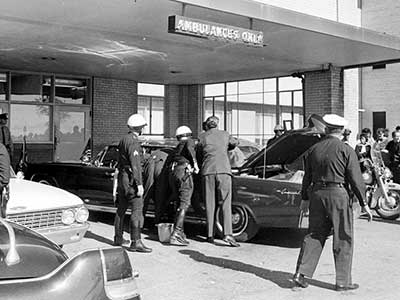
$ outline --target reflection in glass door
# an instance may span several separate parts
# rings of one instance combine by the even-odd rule
[[[90,133],[89,110],[67,107],[58,107],[55,117],[54,124],[54,137],[55,157],[55,161],[79,161],[81,156],[90,137]]]

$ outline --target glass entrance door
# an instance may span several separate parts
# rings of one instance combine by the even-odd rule
[[[55,161],[79,161],[82,154],[90,138],[90,121],[89,108],[61,107],[57,107],[54,117],[54,133]]]

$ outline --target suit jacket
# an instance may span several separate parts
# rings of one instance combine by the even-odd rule
[[[231,174],[231,167],[228,155],[228,150],[234,149],[237,143],[233,138],[231,138],[228,132],[214,128],[213,128],[199,135],[199,142],[197,146],[198,157],[201,164],[201,175],[220,174]]]

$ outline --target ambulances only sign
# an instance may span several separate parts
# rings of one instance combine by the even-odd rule
[[[173,33],[193,36],[218,40],[222,40],[227,42],[242,43],[251,46],[261,47],[264,45],[263,40],[263,32],[240,28],[222,24],[215,23],[183,17],[183,16],[174,15],[169,17],[168,33]]]

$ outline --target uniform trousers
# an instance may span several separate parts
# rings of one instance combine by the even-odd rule
[[[208,237],[214,237],[214,226],[216,210],[216,204],[222,207],[223,219],[223,229],[224,235],[232,235],[232,213],[231,208],[232,200],[232,179],[230,174],[215,174],[203,175],[203,194],[205,198],[206,206],[207,225],[208,231]]]
[[[176,165],[169,175],[169,184],[172,190],[172,197],[174,201],[178,200],[177,206],[179,210],[187,210],[190,205],[194,187],[193,182],[193,178],[189,171],[187,167],[189,165],[185,163],[186,164],[180,164]]]
[[[124,170],[120,170],[118,175],[117,202],[117,210],[114,223],[115,229],[115,237],[122,240],[123,233],[123,229],[124,219],[127,209],[130,208],[131,210],[130,223],[130,230],[131,240],[136,240],[140,239],[140,229],[143,225],[144,220],[143,213],[143,197],[137,197],[137,187],[132,185],[131,184],[131,175],[128,171]]]
[[[333,254],[335,263],[336,275],[336,284],[346,286],[352,283],[351,274],[353,251],[353,213],[348,193],[344,187],[314,187],[310,193],[309,222],[309,230],[304,239],[297,263],[297,272],[309,277],[313,276],[324,246],[326,240],[333,230]]]
[[[143,215],[145,216],[151,198],[153,200],[155,208],[155,222],[156,224],[160,222],[161,218],[165,212],[167,203],[165,195],[168,194],[168,180],[166,177],[165,165],[165,161],[161,160],[154,161],[154,160],[150,158],[144,169],[145,180],[144,189],[144,200]]]

